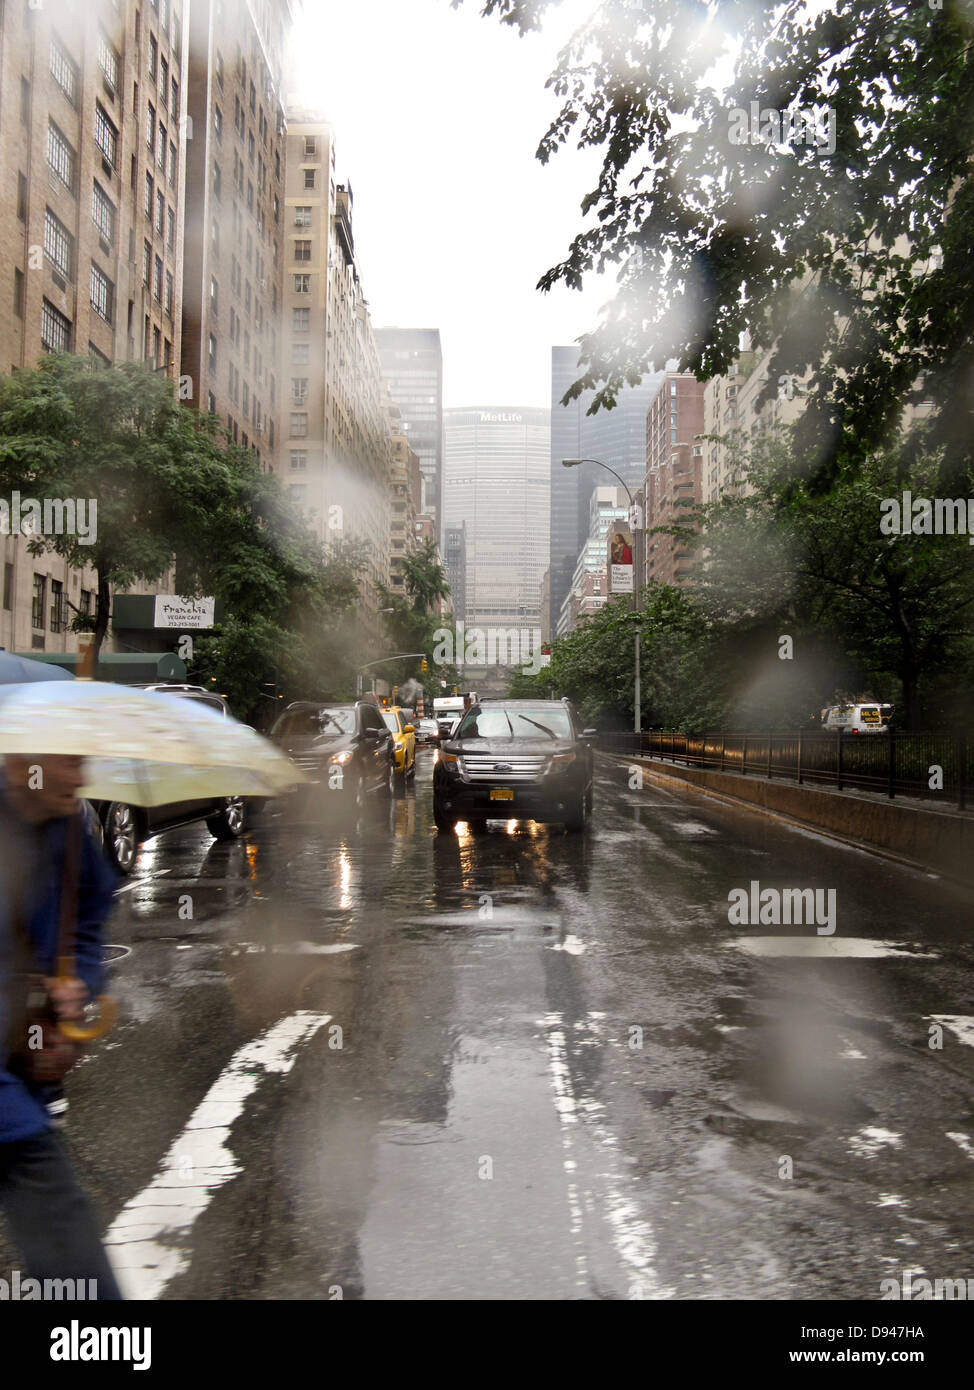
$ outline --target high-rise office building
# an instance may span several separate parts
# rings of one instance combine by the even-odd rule
[[[467,626],[527,630],[534,634],[540,627],[540,592],[548,558],[550,415],[546,408],[493,407],[448,409],[444,413],[443,525],[445,534],[465,524],[466,559],[464,589],[464,615]]]
[[[282,90],[286,46],[293,14],[293,0],[191,0],[186,91],[188,126],[183,306],[182,374],[190,380],[193,406],[218,416],[235,442],[255,450],[266,467],[274,467],[280,439],[279,333],[286,234],[282,223],[286,126]]]
[[[450,592],[448,604],[456,619],[466,619],[466,529],[464,521],[459,524],[444,527],[443,560]]]
[[[577,347],[556,346],[551,349],[550,564],[549,598],[551,632],[557,632],[579,557],[588,536],[590,500],[595,487],[611,483],[610,475],[592,463],[569,469],[562,467],[563,458],[595,458],[617,471],[634,493],[642,484],[646,469],[645,436],[645,413],[662,377],[662,372],[646,377],[638,386],[623,388],[613,410],[601,409],[592,416],[586,414],[594,393],[587,392],[566,407],[560,403],[566,391],[581,374]]]
[[[439,538],[442,529],[441,498],[443,467],[443,418],[442,395],[443,365],[439,330],[386,327],[376,329],[376,338],[383,370],[390,394],[400,407],[404,426],[411,446],[419,457],[422,476],[422,513],[433,518],[435,533]]]
[[[0,185],[8,191],[0,216],[0,244],[7,287],[0,296],[1,370],[34,366],[45,352],[68,351],[103,365],[125,360],[146,360],[175,377],[181,350],[181,285],[188,5],[167,0],[125,0],[94,6],[71,0],[46,0],[0,7]],[[73,569],[51,552],[30,556],[22,536],[1,536],[0,549],[3,577],[0,644],[12,650],[77,651],[71,618],[92,612],[95,580],[91,571]]]
[[[608,560],[609,532],[616,524],[628,520],[629,504],[624,488],[598,485],[593,491],[589,506],[589,533],[584,547],[578,558],[568,598],[562,609],[557,636],[563,636],[602,608],[610,598]]]

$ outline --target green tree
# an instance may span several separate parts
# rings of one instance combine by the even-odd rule
[[[773,348],[765,395],[773,395],[783,375],[807,379],[808,405],[796,436],[795,469],[822,488],[892,438],[907,402],[931,399],[937,408],[930,445],[941,452],[941,488],[957,486],[972,466],[974,393],[974,259],[970,255],[974,194],[969,165],[974,134],[974,51],[969,0],[946,0],[938,10],[911,0],[837,0],[814,14],[802,0],[764,6],[721,0],[703,7],[676,0],[604,0],[566,45],[547,84],[560,105],[536,153],[544,163],[569,142],[603,152],[598,181],[582,198],[582,223],[564,259],[541,276],[540,287],[579,287],[587,274],[618,266],[618,290],[600,325],[580,340],[585,370],[565,399],[594,388],[593,410],[612,404],[622,386],[671,360],[702,379],[725,372],[738,353],[742,330],[761,348]],[[561,0],[482,0],[481,11],[528,32]],[[816,133],[789,140],[764,113],[807,112],[817,117]],[[761,115],[738,143],[753,102]]]
[[[440,600],[445,599],[450,593],[445,571],[439,560],[436,542],[429,538],[401,560],[401,570],[404,577],[404,587],[411,600],[415,611],[424,614],[432,612]]]

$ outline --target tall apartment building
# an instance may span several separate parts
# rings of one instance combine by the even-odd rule
[[[400,408],[390,397],[385,404],[390,428],[392,451],[390,491],[389,588],[394,594],[406,595],[402,560],[417,547],[416,532],[416,519],[420,513],[421,491],[421,478],[419,458],[411,447],[403,427]]]
[[[571,469],[562,468],[562,458],[595,458],[617,471],[634,492],[641,486],[645,472],[645,420],[647,408],[661,380],[660,372],[647,377],[638,386],[623,389],[613,410],[586,415],[595,393],[588,392],[566,407],[561,404],[562,396],[581,373],[577,347],[556,346],[551,349],[550,563],[549,602],[550,631],[557,631],[579,557],[588,535],[590,502],[594,489],[609,482],[609,474],[591,463]]]
[[[624,489],[610,486],[599,486],[594,489],[589,506],[589,530],[586,542],[578,558],[570,590],[562,606],[557,633],[561,637],[572,631],[582,622],[603,607],[610,597],[608,563],[609,534],[615,523],[629,521],[629,501]]]
[[[280,443],[281,391],[279,381],[280,330],[285,240],[283,209],[286,124],[282,91],[286,45],[292,20],[293,0],[190,0],[186,93],[188,125],[181,374],[190,380],[192,405],[220,417],[233,441],[256,451],[265,467],[274,468]]]
[[[280,470],[323,541],[356,541],[362,547],[366,565],[360,576],[361,616],[367,635],[378,636],[381,590],[390,584],[390,520],[394,454],[388,409],[388,392],[355,256],[352,189],[335,181],[335,149],[332,129],[319,113],[294,107],[289,113],[282,239],[284,269],[282,382],[285,411]]]
[[[702,496],[703,442],[699,437],[704,427],[704,384],[691,375],[666,372],[651,403],[646,418],[645,538],[644,553],[644,582],[679,584],[685,581],[693,565],[693,553],[672,535],[650,533],[655,527],[679,524],[685,521],[688,511],[700,503]]]
[[[8,193],[0,218],[0,242],[6,287],[0,295],[0,371],[35,365],[44,352],[66,351],[89,357],[97,364],[146,359],[173,377],[182,352],[180,325],[188,4],[161,0],[106,0],[97,6],[70,0],[46,0],[42,3],[5,4],[0,11],[0,184]],[[94,575],[69,568],[53,554],[30,557],[21,537],[0,537],[3,584],[0,644],[13,650],[77,651],[70,620],[93,607]]]
[[[624,489],[610,486],[597,486],[593,491],[589,505],[589,528],[586,543],[578,558],[570,592],[559,619],[558,636],[574,629],[582,621],[602,608],[610,597],[608,561],[609,536],[619,522],[629,522],[629,501]]]
[[[546,408],[451,408],[444,411],[443,527],[445,533],[465,523],[466,557],[464,592],[464,616],[468,626],[527,630],[533,635],[540,629],[540,589],[548,561],[550,414]]]
[[[412,447],[419,456],[423,482],[422,513],[433,518],[437,537],[442,533],[441,507],[443,462],[443,364],[439,330],[386,327],[375,330],[383,370],[391,395],[401,408],[404,425]]]

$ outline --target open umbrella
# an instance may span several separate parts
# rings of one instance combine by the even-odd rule
[[[76,680],[7,687],[0,696],[0,754],[48,755],[63,754],[84,756],[86,781],[81,796],[148,807],[215,796],[275,796],[307,780],[304,774],[270,742],[248,727],[200,703],[157,692],[140,690],[109,683]]]
[[[34,661],[0,649],[0,684],[72,681],[74,678],[70,672],[57,665]]]

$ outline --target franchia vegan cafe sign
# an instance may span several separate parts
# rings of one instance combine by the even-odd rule
[[[154,605],[154,625],[157,629],[200,630],[210,629],[214,626],[215,616],[215,601],[213,597],[192,598],[170,595],[156,595]]]

